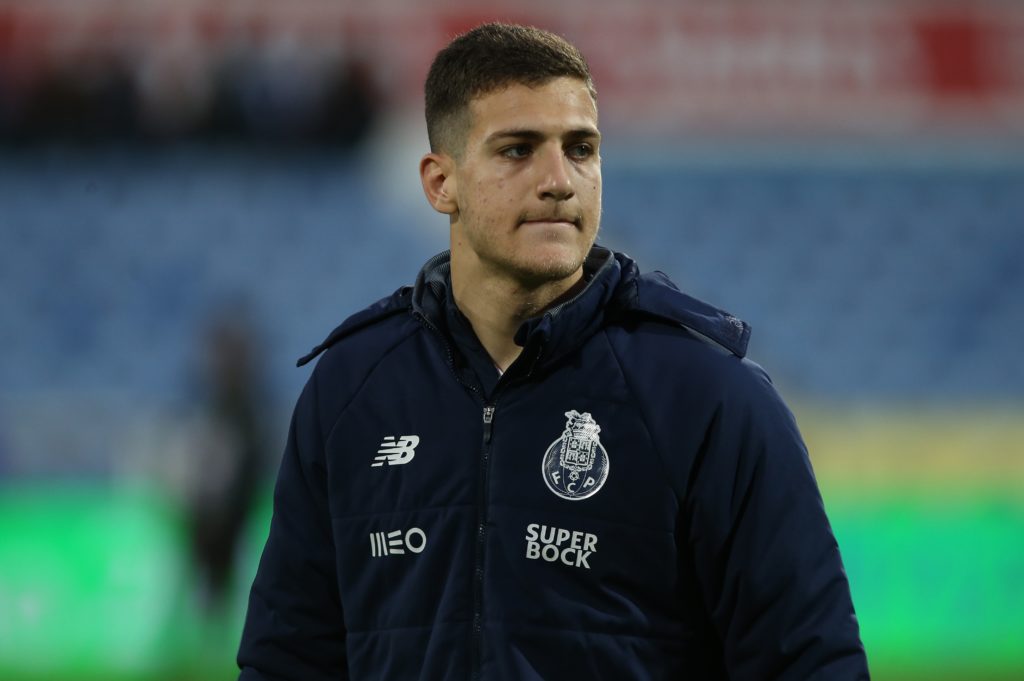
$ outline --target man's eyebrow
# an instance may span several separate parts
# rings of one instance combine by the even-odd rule
[[[592,139],[599,140],[601,139],[601,133],[595,128],[578,128],[580,129],[575,129],[568,132],[565,137],[572,140]]]
[[[501,139],[510,138],[537,142],[541,141],[548,136],[543,133],[536,130],[521,128],[513,128],[496,131],[487,136],[484,143],[489,144]],[[569,140],[590,139],[601,139],[600,132],[595,128],[577,128],[569,131],[564,134],[564,138]]]

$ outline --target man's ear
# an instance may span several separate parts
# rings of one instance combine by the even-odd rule
[[[422,186],[427,199],[431,206],[440,213],[451,215],[458,211],[456,184],[454,172],[455,166],[454,160],[446,153],[436,153],[432,152],[425,155],[421,160],[419,165]]]

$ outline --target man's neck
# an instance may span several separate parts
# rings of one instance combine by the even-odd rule
[[[451,274],[453,295],[459,309],[470,323],[477,337],[499,370],[505,372],[524,349],[514,342],[515,334],[523,322],[572,297],[584,286],[582,268],[569,277],[530,287],[510,276],[484,274],[469,267],[468,273],[454,263]]]

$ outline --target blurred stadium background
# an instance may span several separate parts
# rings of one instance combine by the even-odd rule
[[[426,145],[420,89],[431,56],[454,34],[490,18],[535,23],[566,35],[583,49],[595,71],[604,131],[605,211],[601,240],[754,324],[751,356],[768,369],[798,414],[844,556],[875,679],[1024,680],[1024,3],[1012,1],[838,0],[571,2],[242,1],[0,0],[0,678],[15,681],[71,679],[230,679],[246,594],[267,527],[269,488],[292,404],[309,372],[293,362],[350,312],[410,281],[423,261],[446,246],[446,224],[421,198],[415,164]],[[211,608],[191,552],[197,495],[237,462],[216,426],[217,347],[253,360],[241,368],[251,400],[249,431],[260,432],[268,451],[243,463],[259,477],[222,607]],[[224,319],[236,330],[223,342]]]

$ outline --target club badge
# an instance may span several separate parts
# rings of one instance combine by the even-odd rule
[[[609,457],[598,437],[601,428],[587,411],[582,413],[572,410],[564,414],[568,419],[562,434],[546,450],[542,463],[542,473],[546,484],[552,492],[563,499],[574,501],[589,498],[598,492],[606,481],[609,471]]]

